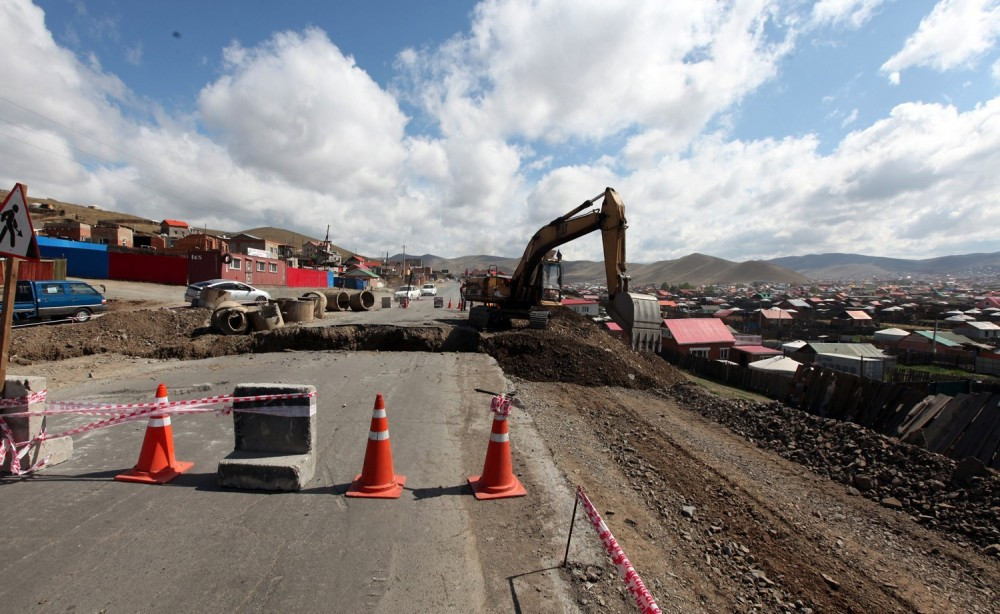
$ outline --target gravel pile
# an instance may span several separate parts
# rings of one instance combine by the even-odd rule
[[[674,384],[666,393],[685,407],[727,426],[758,445],[808,467],[814,472],[849,486],[850,492],[877,501],[883,506],[908,513],[921,524],[948,534],[961,544],[971,543],[983,548],[985,553],[1000,557],[1000,476],[971,459],[956,461],[898,441],[854,424],[817,417],[775,402],[767,403],[723,399],[707,393],[696,385],[687,382]]]

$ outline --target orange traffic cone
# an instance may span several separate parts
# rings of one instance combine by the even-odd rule
[[[167,483],[193,466],[192,462],[177,461],[175,458],[170,415],[166,414],[151,414],[149,420],[137,465],[131,470],[115,476],[115,480],[120,481],[159,484]],[[167,403],[168,399],[166,386],[160,382],[156,391],[156,403],[161,404]]]
[[[452,300],[453,299],[449,298],[448,306],[447,309],[451,310],[452,308]]]
[[[392,498],[399,498],[405,482],[405,476],[394,474],[393,462],[384,402],[382,394],[377,394],[373,411],[362,473],[357,476],[346,493],[347,497]]]
[[[527,492],[513,473],[511,460],[507,420],[510,410],[510,401],[502,396],[494,397],[491,409],[496,413],[493,424],[482,475],[470,476],[468,481],[477,499],[490,499],[525,496]]]

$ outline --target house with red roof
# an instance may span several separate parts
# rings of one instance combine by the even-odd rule
[[[178,220],[165,219],[160,222],[160,234],[166,235],[169,239],[182,238],[191,233],[189,226],[186,222]]]
[[[732,333],[721,320],[714,318],[705,318],[664,319],[661,326],[662,336],[662,348],[676,353],[694,355],[716,360],[728,359],[730,350],[736,344]]]

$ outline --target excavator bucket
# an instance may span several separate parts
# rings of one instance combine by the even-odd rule
[[[614,296],[608,307],[608,314],[630,335],[632,350],[646,350],[658,352],[661,346],[661,328],[662,320],[657,299],[650,295],[622,292]]]

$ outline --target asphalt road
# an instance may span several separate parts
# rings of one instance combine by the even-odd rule
[[[518,543],[512,512],[539,522],[563,524],[572,495],[547,487],[531,494],[562,502],[559,512],[547,521],[539,511],[550,504],[530,497],[494,502],[476,502],[465,485],[466,477],[480,472],[489,429],[488,396],[475,389],[502,391],[508,386],[498,366],[483,354],[297,352],[136,366],[134,376],[88,383],[50,392],[50,399],[101,402],[150,401],[157,381],[165,381],[174,400],[230,393],[237,382],[313,383],[318,389],[318,459],[316,476],[303,492],[281,494],[223,490],[215,485],[216,463],[233,449],[232,417],[209,415],[175,417],[173,427],[178,459],[196,462],[192,469],[166,486],[117,483],[111,478],[136,463],[145,427],[143,421],[78,435],[72,459],[29,480],[0,480],[5,513],[4,548],[0,563],[0,611],[177,611],[432,612],[512,611],[513,604],[558,611],[566,609],[565,586],[538,556],[558,561],[560,537],[548,529],[547,545],[528,535]],[[396,471],[408,477],[401,500],[352,500],[341,495],[361,467],[375,392],[385,394]],[[533,475],[557,474],[525,415],[511,440],[516,452],[525,450]],[[88,420],[61,418],[48,424],[50,433]],[[417,304],[410,313],[434,313],[428,301]]]

